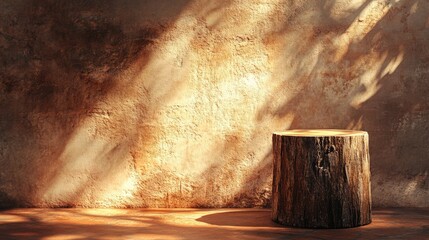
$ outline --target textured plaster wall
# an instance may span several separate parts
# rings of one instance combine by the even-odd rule
[[[263,0],[212,1],[206,0],[142,1],[55,1],[5,0],[0,3],[0,206],[158,207],[236,207],[269,206],[272,174],[271,135],[273,131],[295,128],[342,128],[368,130],[370,137],[373,203],[379,206],[429,206],[429,2],[424,0],[336,0],[315,1]]]

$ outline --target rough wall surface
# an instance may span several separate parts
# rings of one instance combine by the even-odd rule
[[[271,132],[293,128],[342,128],[367,130],[370,137],[373,202],[375,206],[429,206],[429,2],[424,0],[337,0],[313,1],[259,0],[93,1],[55,1],[7,0],[0,3],[0,207],[15,206],[56,207],[61,206],[108,207],[238,207],[269,206],[272,176]]]

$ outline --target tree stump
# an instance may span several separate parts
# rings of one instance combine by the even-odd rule
[[[273,221],[289,226],[311,228],[341,228],[354,227],[369,224],[371,220],[370,162],[369,157],[368,133],[362,131],[323,129],[325,130],[293,130],[273,133],[273,144],[274,164],[272,194],[272,217]]]

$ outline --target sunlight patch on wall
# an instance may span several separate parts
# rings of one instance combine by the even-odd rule
[[[391,60],[381,73],[381,74],[380,78],[382,78],[388,74],[393,74],[398,67],[402,62],[404,58],[404,47],[401,45],[399,48],[399,52],[397,56],[391,59]]]
[[[360,81],[360,90],[353,98],[350,102],[351,106],[357,109],[365,102],[372,97],[379,91],[381,87],[380,80],[388,74],[393,74],[402,62],[404,58],[404,50],[403,46],[400,46],[398,55],[391,58],[389,62],[386,64],[388,53],[384,53],[380,56],[374,56],[371,64],[368,64],[369,68],[359,77]],[[386,66],[383,68],[384,64]]]
[[[333,1],[333,6],[331,6],[330,12],[330,16],[334,19],[338,21],[343,19],[347,17],[358,9],[364,4],[368,1],[366,0],[344,0],[340,1]],[[326,1],[329,2],[331,1]]]
[[[52,181],[48,189],[45,193],[44,198],[54,202],[58,201],[63,202],[74,201],[76,196],[82,194],[82,191],[88,190],[84,188],[91,186],[93,179],[92,173],[93,169],[97,167],[97,159],[105,155],[108,142],[104,141],[93,140],[89,134],[85,131],[80,131],[74,135],[67,145],[63,153],[60,157],[62,167],[59,172]]]
[[[392,4],[389,4],[382,1],[371,1],[361,12],[358,16],[344,33],[336,38],[335,42],[337,50],[335,57],[335,61],[340,61],[348,51],[349,47],[353,42],[357,42],[362,40],[374,27],[387,13],[392,6]]]
[[[363,116],[360,116],[357,120],[353,120],[346,128],[346,129],[357,130],[363,129]]]
[[[378,77],[382,67],[383,63],[387,57],[387,52],[378,58],[380,59],[374,61],[368,68],[360,77],[360,88],[358,93],[354,96],[350,102],[350,105],[355,108],[359,108],[361,104],[368,100],[374,95],[375,95],[380,88],[379,81]]]
[[[140,179],[137,172],[132,169],[118,169],[116,173],[112,173],[110,177],[109,175],[106,180],[101,180],[101,191],[95,191],[94,194],[95,203],[100,206],[107,207],[124,206],[128,206],[132,203],[136,196],[139,189],[139,183]]]
[[[95,133],[96,125],[92,122],[99,116],[87,118],[85,124],[81,125],[69,141],[59,159],[61,163],[61,167],[57,169],[47,187],[43,196],[44,200],[56,204],[57,206],[72,205],[78,204],[82,202],[101,203],[100,206],[119,205],[125,202],[131,198],[136,190],[136,176],[132,174],[132,169],[128,148],[129,140],[107,139],[100,136]],[[108,198],[102,196],[108,196]]]

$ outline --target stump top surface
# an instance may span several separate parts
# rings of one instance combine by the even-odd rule
[[[274,132],[275,135],[286,136],[308,137],[314,137],[333,136],[351,136],[364,135],[368,133],[365,131],[354,130],[332,129],[296,129],[294,130],[289,130],[281,132]]]

